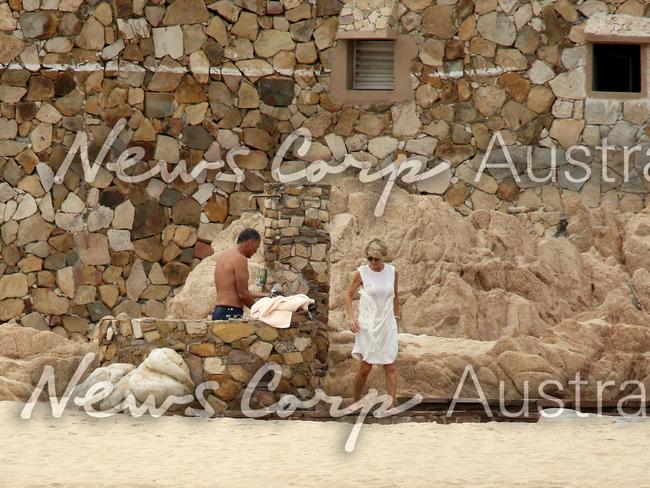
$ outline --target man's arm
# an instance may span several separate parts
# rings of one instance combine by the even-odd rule
[[[243,255],[234,263],[235,281],[236,287],[239,300],[245,305],[250,308],[255,301],[253,296],[248,288],[249,277],[247,260]]]
[[[254,292],[256,291],[250,292],[250,293],[253,298],[257,298],[268,297],[272,295],[268,292]]]

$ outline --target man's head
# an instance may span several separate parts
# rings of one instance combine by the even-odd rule
[[[237,240],[237,244],[239,249],[247,258],[251,258],[257,251],[260,245],[261,241],[261,237],[258,231],[252,228],[247,228],[242,231],[239,235]]]

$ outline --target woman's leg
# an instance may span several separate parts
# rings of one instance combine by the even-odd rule
[[[356,375],[354,383],[354,401],[355,403],[360,400],[362,394],[369,375],[372,369],[372,365],[362,360],[360,364],[359,369]]]
[[[391,396],[392,400],[391,407],[394,407],[396,402],[396,386],[397,380],[396,367],[395,363],[393,363],[384,365],[385,378],[387,393]]]

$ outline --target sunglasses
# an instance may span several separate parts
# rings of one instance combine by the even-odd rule
[[[369,256],[368,255],[367,259],[369,262],[380,261],[382,260],[379,258],[377,258]]]

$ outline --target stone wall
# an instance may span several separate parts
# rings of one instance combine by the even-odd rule
[[[99,363],[103,366],[113,363],[141,364],[151,350],[161,347],[172,348],[180,354],[188,365],[194,385],[207,381],[217,381],[220,385],[216,391],[209,393],[208,400],[216,411],[239,410],[242,392],[256,372],[266,363],[278,363],[282,369],[282,378],[276,390],[271,392],[267,386],[269,376],[259,383],[252,397],[253,408],[274,403],[285,393],[291,393],[301,398],[310,397],[319,385],[327,365],[328,340],[325,324],[310,320],[304,313],[294,313],[291,328],[277,329],[257,321],[190,321],[151,319],[130,319],[124,315],[115,319],[106,319],[101,321],[95,331],[95,340],[99,346]]]
[[[458,210],[544,205],[561,212],[567,197],[578,193],[589,206],[598,206],[602,198],[630,211],[644,207],[646,187],[638,172],[630,183],[601,181],[599,154],[587,159],[595,171],[591,180],[579,186],[561,178],[554,184],[539,184],[524,176],[519,182],[502,170],[492,170],[477,183],[472,180],[491,138],[499,130],[508,146],[534,146],[533,167],[543,172],[547,167],[552,144],[564,149],[577,142],[593,147],[606,135],[610,143],[647,142],[647,100],[626,101],[591,99],[585,93],[586,24],[601,13],[646,16],[649,8],[637,0],[531,2],[514,0],[382,1],[381,15],[371,15],[378,2],[357,1],[345,11],[338,0],[221,0],[206,2],[202,0],[9,0],[0,6],[0,319],[81,338],[92,323],[107,315],[164,316],[166,303],[194,266],[210,252],[209,242],[248,207],[250,195],[264,191],[264,182],[273,180],[269,164],[286,136],[299,127],[310,129],[314,140],[306,155],[289,150],[286,165],[300,170],[318,159],[338,164],[348,154],[379,166],[403,155],[418,158],[431,167],[446,159],[453,167],[436,178],[419,184],[410,190],[441,195]],[[377,28],[386,25],[416,40],[419,54],[411,62],[412,101],[398,104],[340,105],[328,95],[339,28],[368,30],[368,22]],[[168,184],[159,173],[139,183],[128,183],[106,164],[116,162],[124,149],[142,150],[141,159],[127,174],[143,174],[165,159],[178,169],[181,158],[192,169],[202,160],[216,161],[241,144],[252,151],[234,158],[244,177],[243,182],[215,180],[216,170],[204,171],[188,182],[178,178]],[[87,135],[89,159],[105,157],[96,177],[87,179],[78,152],[62,179],[55,179],[79,133]],[[112,141],[109,134],[121,118],[127,124]],[[518,171],[526,158],[515,150]],[[609,158],[621,169],[619,151]],[[626,18],[612,24],[625,28]],[[292,268],[303,262],[294,258]]]
[[[315,316],[320,321],[327,322],[329,302],[329,260],[330,238],[328,227],[330,216],[330,190],[329,186],[268,184],[265,187],[265,197],[263,212],[265,218],[264,251],[265,262],[273,279],[268,282],[271,287],[274,281],[282,285],[285,294],[305,293],[316,302]]]

